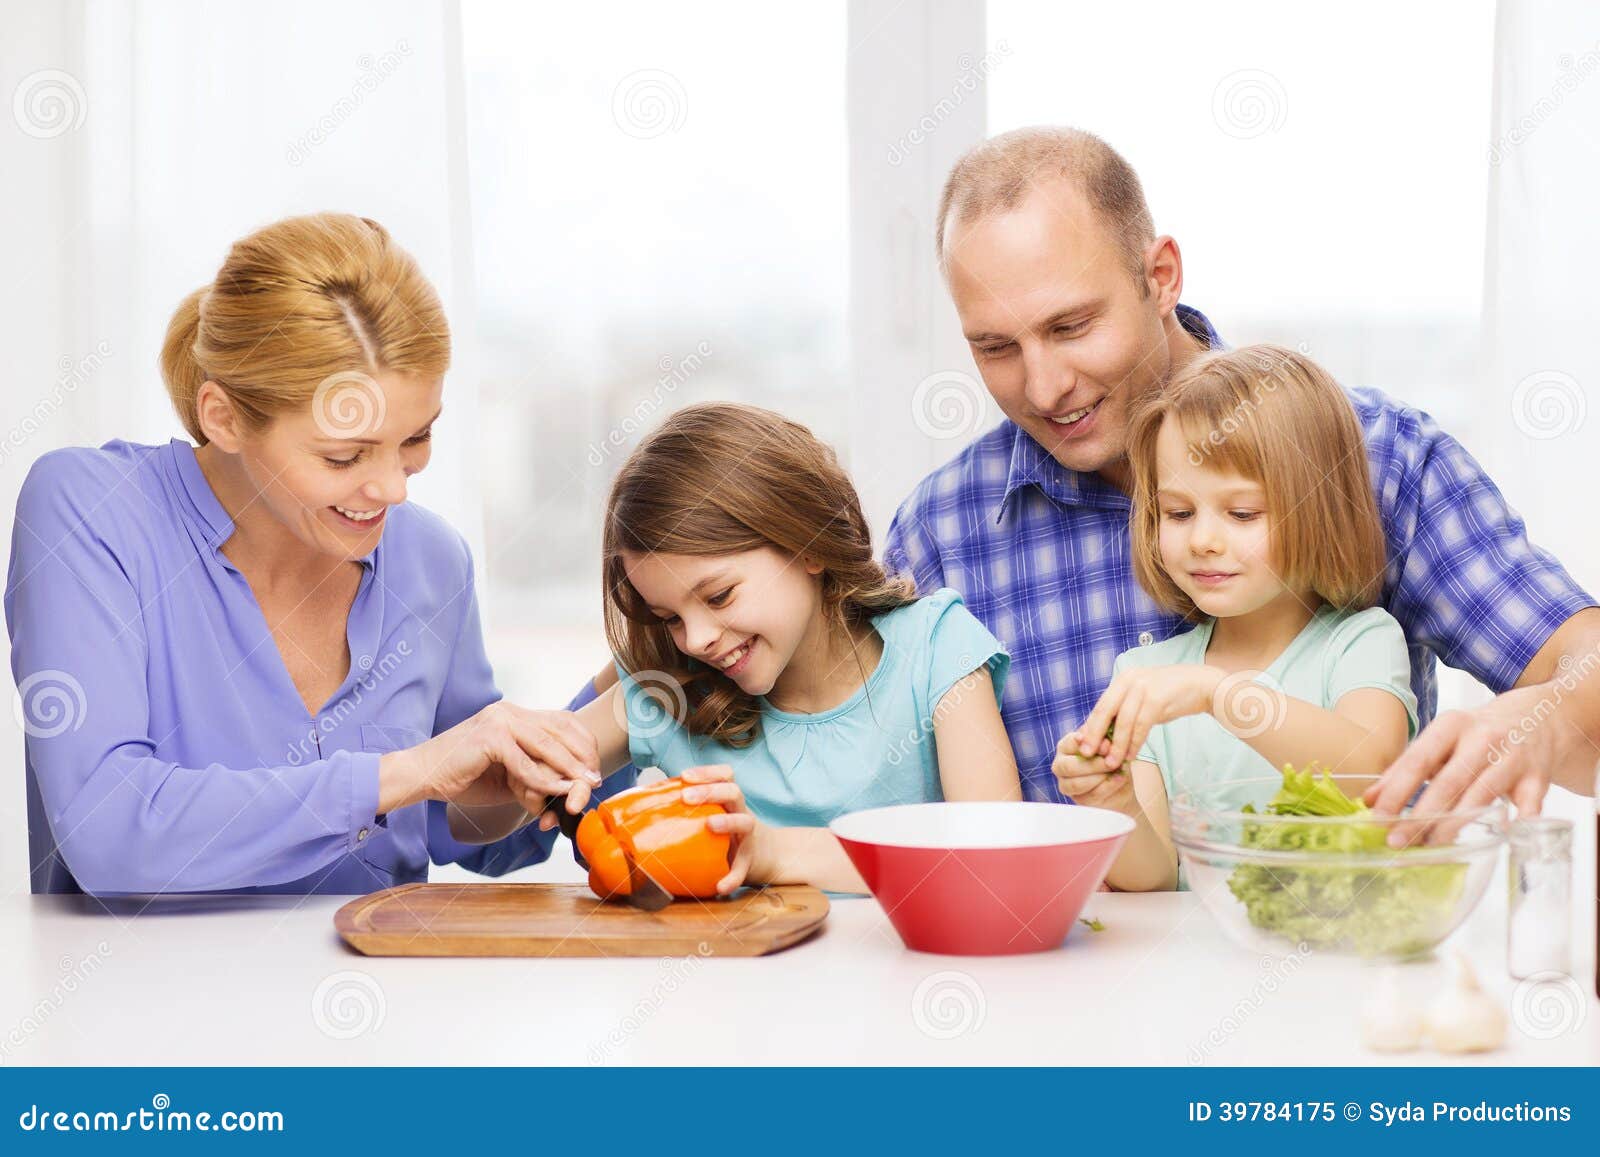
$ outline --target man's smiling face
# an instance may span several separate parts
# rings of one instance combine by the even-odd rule
[[[1173,367],[1164,324],[1181,290],[1181,265],[1171,239],[1157,239],[1146,252],[1152,277],[1136,281],[1114,233],[1099,220],[1071,182],[1054,178],[1037,183],[1016,205],[948,224],[945,253],[949,285],[964,332],[985,385],[1003,412],[1065,467],[1086,473],[1107,470],[1115,482],[1124,468],[1128,411],[1139,398],[1161,387]]]

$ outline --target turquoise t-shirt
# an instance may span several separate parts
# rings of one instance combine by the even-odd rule
[[[870,808],[943,799],[932,726],[938,704],[955,683],[980,667],[989,669],[998,704],[1011,662],[1002,644],[971,614],[955,590],[945,589],[871,620],[884,645],[882,658],[860,689],[839,706],[818,714],[795,714],[775,709],[762,700],[760,736],[746,749],[688,733],[678,721],[666,718],[638,683],[621,671],[633,762],[640,767],[657,766],[670,775],[702,764],[729,764],[754,816],[775,826],[824,826],[839,815]]]
[[[1408,740],[1416,731],[1418,724],[1416,700],[1410,686],[1410,665],[1405,636],[1398,622],[1381,606],[1345,613],[1323,605],[1284,651],[1253,681],[1329,710],[1346,694],[1359,688],[1378,688],[1391,692],[1404,704],[1408,719]],[[1212,714],[1186,716],[1154,727],[1137,757],[1159,766],[1169,796],[1217,784],[1270,776],[1280,771],[1240,738],[1225,729]],[[1203,663],[1215,620],[1208,619],[1192,630],[1157,643],[1125,651],[1115,660],[1114,675],[1128,668]],[[1303,763],[1318,758],[1315,752],[1306,752]],[[1241,711],[1246,703],[1234,700]]]

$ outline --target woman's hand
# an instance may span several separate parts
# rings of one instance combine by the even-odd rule
[[[687,804],[715,802],[727,809],[727,814],[707,817],[706,823],[710,830],[730,835],[733,841],[729,872],[718,882],[717,889],[719,895],[729,894],[745,883],[755,860],[765,829],[748,809],[741,790],[734,781],[731,765],[706,765],[684,769],[680,778],[687,786],[683,793],[683,801]]]
[[[453,801],[468,806],[517,803],[531,814],[539,814],[549,796],[577,790],[582,803],[600,779],[596,740],[571,712],[531,711],[502,701],[491,705],[456,726],[412,748],[384,755],[380,760],[380,814],[426,799]]]
[[[1125,769],[1110,770],[1103,755],[1085,756],[1079,752],[1084,735],[1076,730],[1061,739],[1052,766],[1060,791],[1078,804],[1109,809],[1136,819],[1142,810],[1134,790],[1132,778]],[[1109,746],[1102,738],[1101,747]]]
[[[1114,678],[1083,725],[1072,734],[1081,756],[1102,756],[1107,769],[1116,770],[1135,757],[1156,725],[1187,716],[1211,712],[1216,691],[1226,674],[1220,669],[1199,664],[1127,669]],[[1114,726],[1114,733],[1109,739],[1103,738]]]

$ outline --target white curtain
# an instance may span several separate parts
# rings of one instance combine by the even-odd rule
[[[157,355],[170,313],[181,297],[213,276],[234,239],[286,214],[328,209],[356,212],[380,221],[414,254],[442,294],[456,341],[431,468],[414,481],[412,497],[439,512],[466,535],[478,560],[485,558],[473,446],[479,440],[465,134],[457,5],[426,0],[251,4],[101,0],[0,0],[0,174],[4,175],[0,221],[0,327],[5,351],[0,389],[0,508],[7,543],[18,488],[35,458],[61,445],[102,443],[115,437],[155,443],[183,433],[158,378]],[[20,730],[0,750],[0,880],[27,880]]]
[[[8,377],[0,398],[3,498],[7,519],[29,462],[54,446],[126,439],[157,442],[182,433],[160,383],[156,359],[167,320],[178,299],[213,276],[233,239],[285,215],[328,209],[377,218],[417,258],[443,296],[457,341],[432,467],[417,479],[412,494],[463,530],[481,559],[481,518],[471,448],[477,435],[465,136],[457,6],[435,0],[279,3],[264,5],[105,0],[0,0],[0,75],[11,116],[0,153],[6,180],[4,311]]]
[[[1493,113],[1486,159],[1491,171],[1485,289],[1486,360],[1481,403],[1493,474],[1526,518],[1535,540],[1556,554],[1591,592],[1600,591],[1600,525],[1595,506],[1595,466],[1600,457],[1600,346],[1595,339],[1600,307],[1594,276],[1594,260],[1600,252],[1600,217],[1594,192],[1600,175],[1600,9],[1590,0],[1501,1],[1497,16]]]

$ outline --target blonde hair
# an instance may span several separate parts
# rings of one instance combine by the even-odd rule
[[[1166,420],[1175,420],[1184,433],[1190,466],[1230,471],[1260,484],[1266,492],[1275,570],[1290,589],[1308,590],[1340,611],[1372,606],[1380,592],[1387,557],[1381,519],[1373,493],[1363,432],[1348,398],[1333,379],[1310,359],[1287,349],[1263,344],[1202,355],[1176,373],[1164,390],[1142,402],[1130,418],[1128,450],[1133,479],[1133,509],[1130,526],[1132,561],[1137,580],[1159,605],[1193,619],[1198,609],[1168,574],[1160,559],[1156,440]]]
[[[805,427],[769,410],[727,402],[692,405],[674,413],[630,454],[610,489],[602,534],[606,638],[626,671],[671,679],[684,693],[664,696],[672,713],[689,731],[740,746],[751,744],[759,733],[760,705],[723,672],[680,653],[666,624],[649,610],[627,578],[622,552],[718,556],[771,547],[795,559],[802,556],[820,563],[822,608],[832,627],[846,629],[867,624],[873,616],[916,600],[913,580],[888,577],[872,554],[870,531],[855,490],[832,450]]]
[[[321,382],[341,372],[392,372],[429,377],[442,376],[450,363],[450,334],[440,299],[412,257],[375,221],[347,214],[324,213],[283,219],[235,242],[214,281],[184,298],[170,321],[160,357],[161,371],[174,406],[188,433],[202,446],[208,441],[200,425],[196,394],[207,379],[216,381],[251,428],[264,427],[274,416],[308,406]]]
[[[1146,291],[1144,249],[1155,237],[1153,222],[1139,178],[1130,164],[1104,140],[1088,132],[1070,127],[1038,126],[1002,133],[969,150],[953,167],[942,190],[936,220],[936,250],[941,271],[947,271],[946,236],[950,224],[978,219],[990,213],[1014,207],[1042,179],[1066,178],[1081,192],[1091,210],[1110,232],[1143,296]]]

